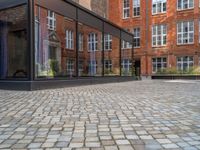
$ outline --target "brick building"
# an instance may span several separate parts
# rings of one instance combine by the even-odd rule
[[[200,56],[200,48],[199,44],[200,38],[199,34],[200,30],[199,23],[200,17],[200,0],[190,0],[186,1],[182,0],[114,0],[109,0],[109,14],[108,18],[113,22],[135,34],[135,41],[134,45],[135,49],[135,64],[138,72],[139,69],[142,75],[151,75],[159,72],[163,72],[167,69],[172,71],[175,70],[185,73],[192,68],[200,65]]]

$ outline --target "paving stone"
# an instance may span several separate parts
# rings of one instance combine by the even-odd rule
[[[119,148],[119,150],[134,150],[132,146],[130,145],[125,145],[127,146],[123,145],[120,145]]]
[[[167,149],[174,149],[179,148],[176,144],[170,143],[172,144],[163,144],[162,146]]]
[[[126,145],[131,143],[127,140],[116,140],[117,145]]]
[[[104,84],[56,89],[26,92],[27,91],[8,91],[0,90],[0,110],[2,110],[0,114],[0,149],[30,149],[69,150],[80,149],[84,150],[123,149],[149,150],[160,149],[195,149],[200,149],[200,106],[199,97],[200,81],[188,81],[184,84],[180,81],[176,83],[160,80],[145,80],[145,81]]]
[[[118,150],[118,147],[116,146],[105,146],[105,150]]]
[[[169,139],[155,139],[161,144],[172,143]]]

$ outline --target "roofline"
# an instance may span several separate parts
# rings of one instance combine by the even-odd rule
[[[113,26],[126,33],[132,36],[134,36],[133,33],[129,32],[121,27],[117,25],[109,20],[97,14],[86,8],[75,2],[71,0],[62,0],[64,1],[71,4],[72,5],[82,10],[95,17]]]

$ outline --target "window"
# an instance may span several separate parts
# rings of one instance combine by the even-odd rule
[[[194,0],[178,0],[177,3],[177,10],[181,10],[194,8]]]
[[[166,1],[168,0],[153,0],[152,5],[152,14],[165,13],[166,11]]]
[[[136,16],[140,16],[140,0],[133,0],[133,16],[135,17]]]
[[[107,33],[104,37],[104,50],[112,50],[112,35],[108,34]]]
[[[140,28],[135,28],[133,29],[134,39],[134,47],[137,47],[135,48],[140,47]]]
[[[83,34],[81,33],[79,33],[79,51],[83,51]]]
[[[167,59],[163,57],[164,58],[160,57],[162,58],[153,58],[152,61],[152,68],[153,66],[152,71],[154,73],[160,72],[163,71],[166,67],[167,69]]]
[[[123,58],[122,63],[121,65],[123,74],[125,73],[123,72],[127,72],[127,73],[131,71],[132,65],[132,63],[130,59],[124,59]]]
[[[104,63],[105,73],[113,72],[112,71],[112,60],[105,60]]]
[[[193,67],[194,63],[193,57],[191,56],[186,56],[182,57],[177,57],[177,69],[180,71],[187,71],[191,68]]]
[[[82,76],[84,71],[84,61],[83,60],[79,60],[79,65],[78,63],[79,71],[79,76]]]
[[[55,30],[56,28],[56,17],[54,12],[49,10],[48,11],[48,18],[47,16],[48,22],[48,29],[51,30]]]
[[[193,21],[190,21],[186,22],[181,22],[177,24],[177,44],[192,44],[194,41],[194,23]]]
[[[97,61],[96,60],[93,60],[89,61],[89,69],[88,67],[89,71],[88,72],[90,76],[92,76],[96,75],[97,71]]]
[[[73,46],[74,43],[73,38],[73,31],[69,30],[66,30],[66,48],[69,49],[73,49],[74,48],[74,44]]]
[[[130,1],[128,0],[123,0],[123,19],[129,18],[130,16]]]
[[[162,46],[166,45],[167,37],[167,29],[166,25],[154,25],[152,28],[152,46],[154,47],[158,46]]]
[[[98,41],[97,34],[95,33],[90,33],[88,36],[88,51],[97,51],[98,47]]]
[[[74,73],[74,60],[73,59],[69,59],[68,61],[67,59],[67,75],[68,75],[72,76]]]

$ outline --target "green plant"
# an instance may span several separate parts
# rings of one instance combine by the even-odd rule
[[[50,67],[48,71],[48,76],[56,76],[59,72],[59,62],[58,61],[54,59],[50,59],[49,61],[49,65]]]
[[[200,67],[192,67],[188,69],[183,70],[179,70],[175,67],[170,67],[172,68],[167,68],[158,70],[156,74],[163,75],[167,74],[172,75],[170,74],[176,75],[180,75],[184,74],[191,75],[199,75],[200,73]]]

